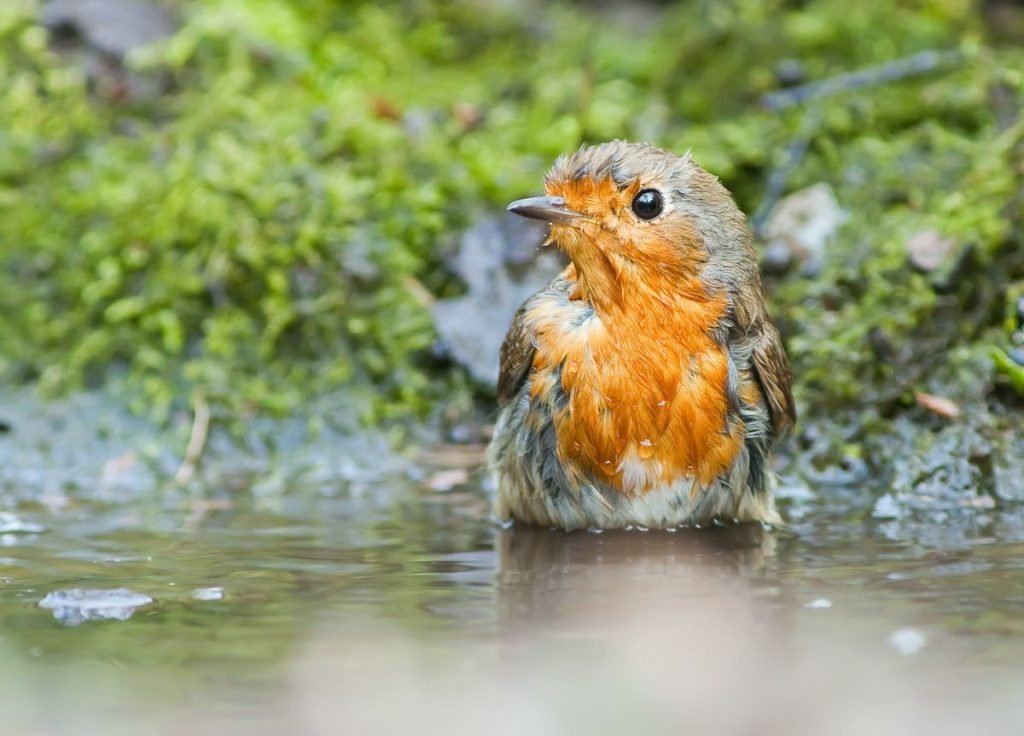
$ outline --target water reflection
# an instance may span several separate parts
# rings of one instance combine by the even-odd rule
[[[759,725],[766,713],[794,733],[831,733],[837,721],[868,726],[884,712],[900,712],[904,728],[942,691],[945,721],[924,724],[933,735],[950,723],[962,727],[1022,684],[1024,546],[1012,518],[1002,514],[976,533],[950,535],[944,549],[923,535],[894,535],[842,498],[813,503],[792,534],[768,532],[755,525],[669,532],[564,533],[520,527],[499,530],[486,520],[480,494],[407,494],[400,503],[289,497],[273,508],[237,500],[195,519],[180,508],[164,509],[157,504],[86,505],[62,513],[16,508],[22,522],[41,528],[5,548],[0,677],[32,726],[48,722],[56,708],[70,715],[44,734],[72,733],[87,714],[99,733],[112,736],[108,714],[95,712],[90,703],[122,691],[128,705],[117,713],[124,733],[338,733],[338,722],[388,733],[436,722],[439,732],[470,733],[497,713],[513,712],[493,733],[561,733],[588,728],[601,732],[609,722],[670,732],[683,721],[696,730],[781,734]],[[75,589],[129,589],[154,599],[125,621],[95,621],[67,629],[37,605],[49,592]],[[987,674],[990,691],[965,704],[958,674]],[[178,709],[168,692],[193,692],[188,708]]]
[[[702,601],[749,596],[751,580],[758,577],[773,554],[778,538],[755,524],[702,530],[658,531],[609,531],[602,533],[576,532],[566,533],[521,527],[502,530],[497,536],[498,564],[497,582],[503,623],[510,627],[557,626],[559,622],[597,622],[616,612],[643,610],[647,615],[674,612]]]

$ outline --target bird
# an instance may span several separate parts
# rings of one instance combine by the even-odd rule
[[[648,144],[614,140],[560,156],[545,177],[544,195],[513,201],[507,210],[550,225],[544,245],[556,245],[568,258],[568,266],[546,286],[527,299],[515,314],[501,348],[495,429],[487,450],[487,463],[496,487],[494,513],[498,521],[567,530],[632,528],[655,529],[750,522],[771,526],[783,523],[773,500],[772,446],[790,433],[796,421],[791,368],[780,333],[767,315],[756,254],[748,221],[725,187],[691,158]]]

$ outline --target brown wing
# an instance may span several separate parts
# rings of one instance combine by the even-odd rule
[[[525,314],[535,297],[531,297],[517,310],[501,347],[499,376],[497,388],[498,407],[505,405],[514,398],[525,381],[532,366],[535,349],[533,332],[526,322]]]
[[[787,435],[796,422],[796,411],[791,391],[792,375],[790,364],[777,328],[768,320],[764,319],[761,334],[755,341],[752,356],[753,368],[769,406],[773,430],[777,438]]]

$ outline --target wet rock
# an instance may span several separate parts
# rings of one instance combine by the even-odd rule
[[[347,242],[344,248],[338,248],[338,260],[346,273],[365,284],[370,284],[380,277],[381,273],[380,267],[375,258],[374,245],[374,236],[368,232],[361,232]]]
[[[53,47],[82,66],[94,88],[102,96],[110,99],[135,101],[151,98],[161,93],[168,86],[164,75],[157,73],[140,73],[127,69],[123,63],[125,57],[135,50],[152,45],[171,36],[176,31],[176,24],[168,12],[158,4],[141,0],[51,0],[43,6],[40,17],[42,24],[49,30]]]
[[[994,456],[992,462],[992,471],[995,496],[1002,500],[1016,502],[1024,502],[1024,443],[1016,435],[1010,435]]]
[[[509,214],[502,218],[486,218],[463,234],[451,266],[468,287],[468,293],[462,297],[440,301],[434,305],[433,312],[436,326],[445,349],[455,360],[466,368],[474,379],[485,385],[493,386],[497,383],[500,347],[512,317],[522,302],[545,284],[561,270],[564,263],[559,252],[549,249],[537,252],[546,232],[546,226],[538,225]]]
[[[155,3],[142,0],[49,0],[42,9],[41,21],[52,33],[56,44],[79,44],[116,59],[121,59],[134,50],[156,43],[174,34],[175,24],[165,9]]]
[[[805,82],[807,78],[806,71],[798,59],[787,58],[781,60],[775,65],[774,74],[779,85],[783,87],[789,87],[801,84]]]
[[[852,426],[833,417],[818,417],[813,419],[805,417],[794,443],[790,444],[793,454],[785,453],[779,458],[790,467],[779,470],[784,479],[790,470],[799,477],[799,481],[788,480],[780,486],[783,490],[790,485],[801,483],[819,491],[824,488],[864,488],[872,479],[872,469],[865,460],[861,449],[852,436],[854,430]]]
[[[81,394],[52,401],[43,401],[29,389],[13,390],[0,390],[0,403],[18,430],[0,441],[0,491],[12,500],[35,501],[42,499],[58,504],[71,493],[84,488],[88,495],[107,500],[125,500],[154,490],[159,482],[156,474],[164,463],[169,469],[175,462],[172,453],[161,450],[151,454],[142,451],[148,444],[158,448],[159,432],[103,393]],[[136,462],[129,468],[111,460],[133,453],[149,462]]]
[[[793,263],[795,257],[791,248],[783,242],[778,241],[774,241],[765,246],[762,256],[761,266],[762,272],[768,275],[783,275],[789,270]]]
[[[974,426],[953,424],[935,433],[919,431],[911,435],[916,438],[913,448],[907,448],[907,455],[898,467],[892,485],[895,495],[905,494],[939,503],[960,503],[967,497],[991,492],[991,479],[984,460],[993,454],[993,446]]]
[[[907,241],[906,250],[910,264],[917,270],[923,273],[930,273],[943,264],[955,250],[957,243],[951,238],[943,237],[937,230],[924,230],[915,234]]]
[[[31,389],[0,389],[0,402],[19,431],[0,439],[0,496],[6,504],[40,502],[57,509],[74,499],[115,504],[129,503],[171,486],[185,450],[191,416],[183,415],[180,427],[160,425],[132,413],[115,390],[76,394],[53,400],[43,400]],[[300,481],[303,488],[326,496],[399,493],[410,461],[395,449],[384,430],[372,430],[360,423],[372,398],[348,390],[317,397],[306,410],[281,419],[263,415],[251,417],[244,437],[235,436],[222,427],[211,427],[200,466],[189,485],[192,491],[234,489],[260,495],[283,493]]]
[[[1024,442],[1020,442],[1019,417],[1002,409],[990,410],[985,398],[957,395],[962,414],[956,422],[921,421],[922,412],[904,414],[875,425],[873,433],[864,440],[863,452],[870,460],[872,474],[859,489],[867,489],[870,513],[880,534],[892,540],[911,540],[924,546],[953,547],[970,544],[971,535],[995,518],[1019,518],[1019,503],[1024,500]]]
[[[84,622],[94,620],[126,620],[131,617],[137,608],[153,603],[152,597],[125,588],[111,589],[89,589],[75,588],[66,590],[60,590],[49,593],[38,603],[39,607],[51,610],[55,618],[65,625],[76,626]]]
[[[951,512],[959,510],[975,511],[993,508],[1001,501],[1024,501],[1024,446],[1015,427],[1018,417],[992,417],[981,404],[965,407],[960,423],[951,423],[936,430],[923,429],[906,416],[897,420],[890,435],[891,456],[886,462],[893,469],[889,493],[877,501],[874,515],[878,518],[902,518],[913,512]]]
[[[878,498],[872,510],[872,516],[877,519],[889,519],[900,518],[903,514],[903,509],[892,494],[887,493]]]
[[[762,237],[765,242],[765,253],[775,251],[774,259],[780,263],[785,260],[777,253],[783,249],[789,252],[791,261],[803,261],[805,274],[817,273],[820,269],[828,241],[850,216],[839,206],[832,189],[827,183],[819,183],[793,193],[778,202],[768,216],[761,230]]]

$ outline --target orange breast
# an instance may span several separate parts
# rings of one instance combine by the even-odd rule
[[[728,356],[709,334],[727,310],[724,296],[693,299],[700,289],[675,288],[681,296],[656,298],[637,295],[618,312],[601,317],[582,302],[539,301],[528,316],[536,330],[537,347],[534,363],[533,397],[556,405],[553,413],[559,458],[569,477],[580,474],[601,478],[610,486],[626,493],[642,493],[689,477],[706,486],[733,463],[743,441],[743,423],[729,420],[726,391]]]

